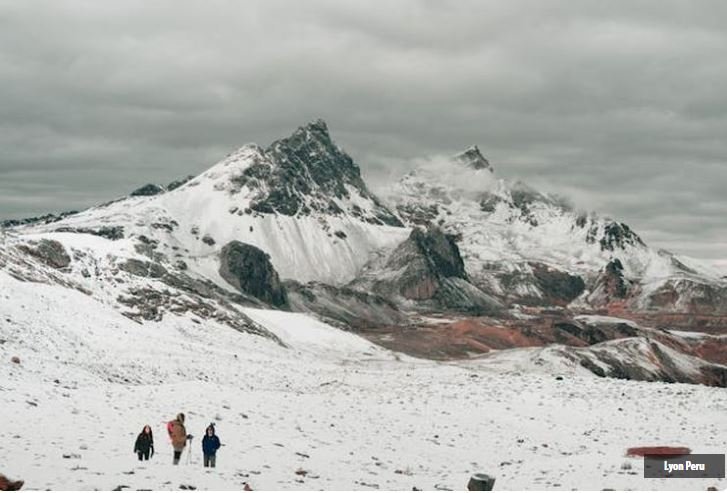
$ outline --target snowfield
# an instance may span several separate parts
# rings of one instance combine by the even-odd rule
[[[0,462],[3,474],[25,480],[27,489],[177,489],[186,484],[201,489],[240,490],[246,482],[254,489],[463,489],[471,473],[484,472],[496,475],[495,489],[680,489],[703,490],[710,486],[727,487],[725,480],[670,480],[642,478],[642,460],[623,457],[628,446],[685,445],[697,453],[724,453],[727,448],[727,392],[721,388],[602,379],[572,371],[557,380],[547,364],[521,369],[518,362],[532,360],[525,350],[504,351],[487,358],[451,363],[416,360],[377,347],[355,335],[331,327],[307,315],[246,308],[244,313],[279,337],[284,345],[210,321],[167,315],[162,322],[135,323],[107,305],[71,288],[17,280],[0,270]],[[164,424],[179,412],[186,412],[188,432],[194,435],[190,464],[185,450],[180,466],[174,467]],[[222,444],[215,471],[202,468],[200,439],[207,423],[215,421]],[[157,454],[147,463],[139,463],[132,451],[135,438],[145,424],[153,426]]]

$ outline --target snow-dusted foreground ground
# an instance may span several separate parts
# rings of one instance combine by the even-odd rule
[[[255,489],[463,489],[471,472],[487,472],[497,476],[496,489],[705,489],[709,486],[727,487],[725,480],[643,480],[641,460],[623,457],[627,447],[646,445],[684,445],[699,453],[724,453],[727,448],[727,393],[726,389],[611,380],[572,373],[557,381],[549,372],[518,371],[504,359],[451,364],[401,358],[351,334],[338,331],[303,315],[249,309],[246,313],[278,335],[290,348],[210,322],[195,323],[187,318],[167,318],[161,323],[136,324],[81,293],[60,287],[16,281],[0,271],[0,473],[25,480],[28,489],[112,489],[121,485],[134,489],[176,489],[185,484],[201,489],[240,489],[246,481]],[[164,423],[181,411],[187,414],[188,431],[194,435],[190,465],[186,450],[181,465],[174,468]],[[216,470],[203,470],[199,437],[213,420],[223,443]],[[157,455],[141,465],[132,452],[135,437],[145,423],[153,426]],[[20,364],[9,361],[18,355]]]

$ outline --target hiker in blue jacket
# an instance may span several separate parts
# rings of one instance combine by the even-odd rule
[[[214,424],[210,424],[207,428],[202,443],[204,462],[204,467],[210,467],[214,468],[216,465],[216,452],[221,446],[219,438],[215,433],[215,429]]]

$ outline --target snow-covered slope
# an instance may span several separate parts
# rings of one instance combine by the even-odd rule
[[[168,316],[162,320],[137,323],[74,288],[19,280],[4,271],[0,272],[0,382],[0,454],[3,474],[25,480],[27,489],[178,489],[190,486],[198,489],[239,490],[247,483],[255,490],[292,489],[463,489],[474,472],[495,474],[497,489],[677,489],[704,490],[709,486],[726,487],[724,479],[666,480],[642,478],[642,460],[624,457],[627,447],[657,444],[680,445],[701,453],[722,453],[727,446],[726,399],[723,389],[701,386],[600,379],[588,373],[557,370],[565,377],[558,381],[547,367],[516,363],[536,360],[528,354],[539,349],[499,353],[499,358],[450,363],[414,360],[379,349],[359,337],[331,328],[305,315],[252,309],[245,312],[281,340],[282,344],[210,321],[199,324],[186,316]],[[187,431],[195,436],[178,467],[171,466],[172,449],[166,437],[165,423],[180,411],[187,414]],[[209,422],[215,422],[222,445],[214,472],[202,468],[199,438]],[[148,423],[153,428],[156,453],[149,462],[139,463],[132,450],[136,434]]]

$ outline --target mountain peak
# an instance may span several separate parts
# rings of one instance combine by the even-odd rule
[[[317,118],[300,127],[293,133],[292,137],[302,137],[306,140],[310,139],[327,143],[332,143],[327,124],[323,119]]]
[[[489,162],[481,153],[479,149],[475,144],[462,152],[454,156],[453,158],[455,162],[476,170],[483,169],[487,169],[493,172],[495,171]]]

